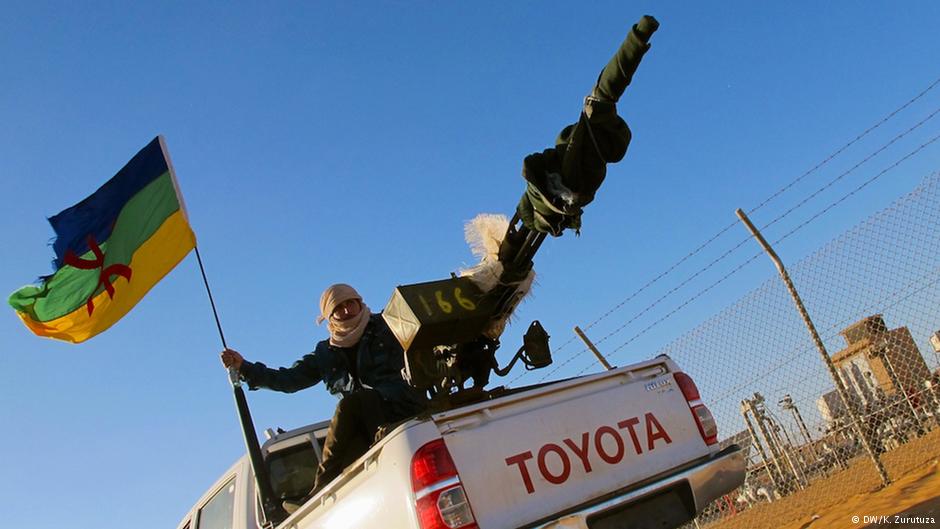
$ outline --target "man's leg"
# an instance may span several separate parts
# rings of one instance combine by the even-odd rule
[[[336,478],[345,468],[368,450],[372,443],[378,428],[386,422],[386,405],[377,391],[368,389],[355,392],[341,399],[337,406],[328,431],[314,488],[314,492]]]

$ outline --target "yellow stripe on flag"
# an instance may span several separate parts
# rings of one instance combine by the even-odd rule
[[[45,322],[37,322],[22,313],[18,312],[25,325],[38,335],[75,343],[84,341],[109,328],[135,306],[151,288],[175,267],[195,246],[195,237],[182,211],[178,210],[166,219],[159,229],[134,252],[130,265],[132,273],[130,282],[119,275],[113,283],[115,291],[113,300],[104,290],[93,299],[94,311],[90,316],[85,305],[62,317]]]

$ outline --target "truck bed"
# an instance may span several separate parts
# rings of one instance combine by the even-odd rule
[[[419,527],[414,505],[421,492],[411,489],[410,463],[417,449],[441,437],[459,472],[455,482],[462,484],[479,528],[553,527],[560,518],[578,522],[572,527],[603,527],[601,520],[610,519],[629,505],[654,510],[669,501],[682,503],[684,521],[717,496],[743,483],[744,461],[735,446],[719,454],[717,444],[707,444],[675,377],[679,367],[665,355],[646,362],[511,393],[501,397],[406,422],[390,432],[338,478],[279,526],[292,529],[339,527]]]
[[[437,415],[433,418],[455,462],[480,527],[516,527],[559,513],[692,461],[708,456],[712,451],[702,439],[686,401],[672,377],[677,368],[669,358],[662,357],[642,363],[580,378]]]

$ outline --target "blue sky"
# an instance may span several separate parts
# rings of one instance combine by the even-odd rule
[[[480,212],[511,213],[523,189],[521,158],[550,146],[560,128],[576,119],[582,99],[632,23],[648,12],[663,24],[619,108],[635,134],[625,161],[610,168],[606,182],[586,212],[582,234],[547,241],[535,260],[540,282],[504,337],[504,363],[530,320],[540,318],[556,345],[570,340],[572,326],[589,324],[733,220],[735,208],[750,209],[940,78],[940,5],[934,2],[741,3],[600,2],[577,6],[569,2],[362,3],[338,7],[325,2],[229,3],[7,2],[0,23],[0,193],[5,199],[0,235],[5,250],[0,275],[8,293],[51,270],[48,217],[90,194],[158,133],[166,136],[229,343],[249,358],[286,366],[327,335],[314,321],[321,289],[340,280],[356,285],[374,311],[382,308],[396,285],[438,279],[474,261],[461,234],[464,222]],[[113,329],[79,346],[35,338],[10,311],[0,321],[0,421],[8,428],[0,443],[4,459],[0,509],[10,527],[173,527],[208,485],[244,451],[228,383],[217,357],[220,345],[194,257],[190,256]],[[935,143],[779,249],[795,260],[912,188],[939,165]],[[637,361],[739,297],[773,273],[767,262],[750,268],[619,352],[613,363]],[[760,226],[939,106],[933,91],[829,167],[806,178],[754,216]],[[292,427],[331,416],[334,400],[320,386],[295,395],[250,393],[257,427]],[[851,175],[775,229],[778,236],[873,173]],[[589,335],[612,332],[662,293],[650,290],[602,320]],[[884,167],[939,132],[930,121],[872,167]],[[692,273],[722,251],[719,245],[683,266]],[[553,376],[571,376],[590,362],[572,362]],[[559,362],[581,349],[569,346],[555,356]]]

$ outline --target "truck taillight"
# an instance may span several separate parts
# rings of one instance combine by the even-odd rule
[[[442,439],[437,439],[422,446],[414,455],[411,466],[411,478],[416,500],[416,507],[419,523],[422,529],[478,529],[469,503],[457,473],[456,467]]]
[[[682,372],[675,372],[674,377],[689,406],[698,428],[703,439],[707,445],[712,445],[717,443],[717,425],[710,411],[702,402],[698,389],[691,377]]]

